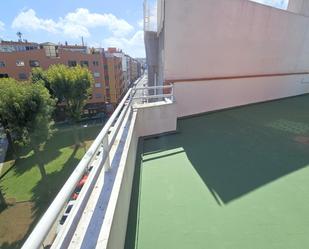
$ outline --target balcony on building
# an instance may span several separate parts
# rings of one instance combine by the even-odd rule
[[[110,119],[52,204],[27,240],[23,249],[36,248],[42,244],[57,248],[83,248],[134,249],[176,248],[213,249],[270,248],[274,249],[307,248],[309,241],[308,197],[309,187],[309,38],[307,31],[309,24],[309,7],[305,1],[291,0],[286,10],[271,7],[246,0],[167,0],[158,0],[158,16],[152,25],[153,17],[146,1],[145,6],[145,37],[148,73],[135,82],[125,95]],[[89,176],[66,220],[56,234],[51,227],[57,225],[64,214],[75,185],[90,168]]]

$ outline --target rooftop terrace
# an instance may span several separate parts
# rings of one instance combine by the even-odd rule
[[[178,120],[178,133],[140,140],[132,194],[125,249],[190,248],[232,249],[247,248],[254,249],[269,248],[274,249],[307,248],[309,244],[309,166],[309,94],[291,98],[216,112],[190,118]]]

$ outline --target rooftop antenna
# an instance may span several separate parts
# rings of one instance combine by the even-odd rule
[[[19,30],[16,34],[19,38],[19,42],[22,42],[22,35],[23,35]]]

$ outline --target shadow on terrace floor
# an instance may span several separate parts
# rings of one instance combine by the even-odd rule
[[[224,205],[252,191],[295,171],[307,166],[309,162],[309,95],[303,96],[227,110],[212,113],[197,117],[180,120],[178,124],[179,134],[150,139],[144,142],[144,155],[153,153],[155,161],[156,152],[182,147],[192,165],[213,195],[219,205]]]

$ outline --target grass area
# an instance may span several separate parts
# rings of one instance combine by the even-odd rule
[[[126,249],[153,249],[157,248],[182,249],[190,248],[199,249],[209,248],[214,249],[226,248],[231,249],[275,249],[308,248],[309,242],[309,221],[308,217],[309,203],[309,95],[216,112],[178,121],[178,134],[143,140],[142,151],[136,167],[127,232]]]
[[[9,169],[13,166],[14,166],[15,162],[11,160],[9,161],[4,162],[2,167],[1,170],[0,177],[1,177],[5,174],[6,174]]]
[[[73,131],[69,129],[59,129],[40,152],[36,154],[29,148],[23,148],[20,159],[16,161],[9,160],[4,163],[7,165],[16,164],[0,181],[0,188],[6,200],[13,205],[0,213],[0,248],[19,248],[23,240],[54,198],[76,166],[93,140],[101,130],[102,126],[92,126],[79,129],[79,138],[84,141],[83,146],[76,148],[74,144],[74,138]],[[43,178],[39,167],[43,165],[47,176]],[[21,219],[17,214],[22,214],[23,223],[19,224]],[[19,226],[13,225],[18,223]]]

